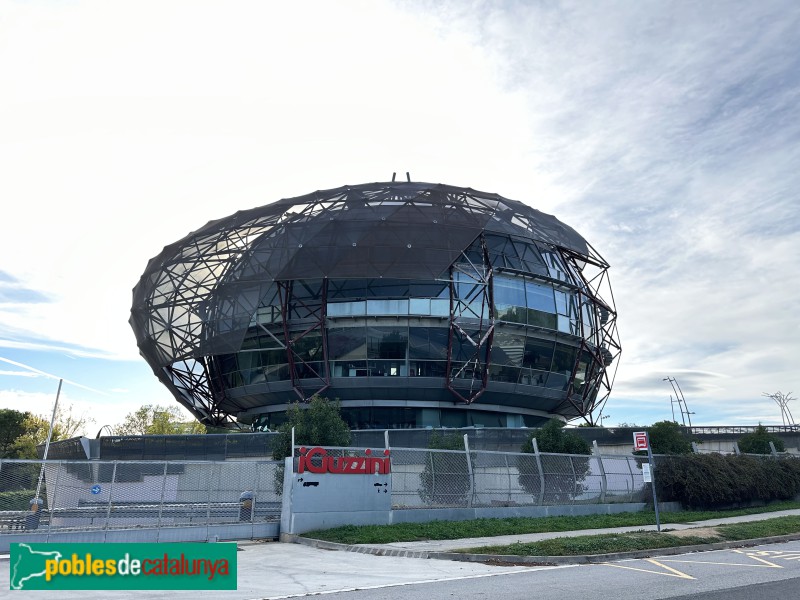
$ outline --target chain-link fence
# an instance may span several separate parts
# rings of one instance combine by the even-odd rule
[[[635,456],[604,456],[506,453],[485,451],[426,450],[392,448],[391,460],[393,508],[474,507],[641,502],[648,498],[640,464],[647,458]]]
[[[281,464],[275,461],[192,462],[188,461],[72,461],[0,460],[0,533],[27,530],[51,531],[213,525],[231,523],[277,521],[280,517],[281,497],[276,475]]]

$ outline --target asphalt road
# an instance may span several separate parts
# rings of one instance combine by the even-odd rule
[[[482,598],[554,600],[601,597],[616,600],[686,600],[691,599],[714,600],[795,600],[800,598],[800,541],[752,548],[697,553],[657,558],[619,561],[605,564],[570,566],[546,569],[536,568],[488,577],[478,577],[333,594],[332,599],[376,599],[430,600],[441,598]]]
[[[215,600],[247,600],[288,598],[319,594],[336,599],[371,599],[435,600],[441,598],[482,598],[554,600],[603,597],[615,600],[650,600],[698,598],[706,600],[795,600],[800,597],[800,541],[744,549],[707,552],[579,566],[537,567],[496,566],[439,560],[384,557],[348,552],[323,550],[291,544],[268,543],[243,545],[238,555],[239,574],[237,591],[213,592]],[[137,592],[77,591],[56,593],[59,600],[122,600],[147,598],[196,599],[202,592]],[[8,592],[9,560],[0,558],[0,598],[53,599],[54,592]]]

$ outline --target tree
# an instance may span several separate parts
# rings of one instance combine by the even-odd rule
[[[532,439],[536,438],[539,451],[546,453],[579,454],[587,455],[591,453],[591,449],[588,443],[581,437],[573,433],[564,430],[565,423],[555,419],[551,419],[542,428],[534,430],[523,445],[521,449],[522,453],[533,453]]]
[[[766,428],[760,422],[754,431],[741,437],[738,441],[738,445],[741,452],[748,454],[771,454],[770,441],[774,444],[776,451],[781,452],[785,450],[784,442],[776,435],[768,432]]]
[[[37,446],[45,445],[50,427],[50,418],[26,412],[21,426],[23,431],[16,438],[12,447],[13,456],[17,458],[34,459],[38,458]],[[75,417],[72,404],[64,410],[60,405],[56,411],[51,439],[52,442],[71,438],[82,432],[87,425],[95,421],[91,418],[84,415]]]
[[[435,431],[429,440],[428,448],[432,450],[458,450],[462,452],[429,452],[426,456],[425,466],[420,476],[420,497],[426,504],[455,505],[464,505],[470,486],[470,482],[463,437],[455,433],[447,435]]]
[[[18,438],[25,433],[24,424],[26,416],[30,414],[10,409],[0,409],[0,458],[17,458],[14,446]]]
[[[273,448],[273,458],[278,461],[291,456],[291,429],[295,428],[295,444],[311,446],[348,446],[350,442],[350,430],[346,422],[342,419],[339,401],[332,401],[315,394],[307,404],[293,403],[287,411],[287,421],[278,428],[278,435]]]
[[[651,449],[654,454],[687,454],[692,452],[692,447],[690,439],[685,436],[681,427],[677,422],[664,420],[653,424],[651,427],[647,428]]]
[[[544,479],[543,499],[547,503],[561,503],[570,501],[582,493],[584,489],[583,482],[591,470],[590,459],[572,456],[540,456],[543,473],[539,473],[537,464],[526,457],[520,457],[518,464],[520,485],[534,497],[542,493],[541,484]],[[534,453],[533,441],[535,437],[539,452],[553,454],[588,455],[592,453],[588,443],[576,434],[564,430],[564,423],[554,419],[547,422],[542,428],[534,430],[522,447],[521,452],[527,454]]]
[[[193,434],[205,433],[205,427],[196,420],[188,423],[183,421],[184,415],[177,406],[165,406],[148,404],[127,415],[122,423],[112,428],[113,435],[160,435]]]

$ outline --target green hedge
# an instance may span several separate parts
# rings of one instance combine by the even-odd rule
[[[788,457],[779,459],[715,454],[697,454],[689,455],[662,457],[656,462],[657,474],[655,478],[660,501],[680,501],[685,508],[715,508],[778,500],[789,500],[800,494],[800,459]]]
[[[24,511],[30,509],[30,501],[35,497],[35,490],[19,490],[13,491],[0,492],[0,511]],[[40,496],[41,497],[46,505],[46,497]]]

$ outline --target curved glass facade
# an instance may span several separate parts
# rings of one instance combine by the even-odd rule
[[[168,270],[155,258],[136,290],[132,320],[143,354],[180,401],[207,423],[230,418],[271,427],[280,422],[288,404],[318,393],[341,400],[345,416],[354,427],[531,426],[553,417],[570,418],[590,415],[611,389],[608,367],[618,353],[614,308],[602,295],[596,280],[606,281],[607,265],[572,229],[553,235],[555,219],[494,195],[490,201],[475,191],[443,186],[437,198],[425,184],[385,184],[380,202],[361,189],[367,211],[353,223],[361,207],[336,190],[318,194],[317,202],[287,202],[283,216],[303,206],[309,212],[294,236],[277,218],[269,228],[242,217],[209,224],[217,234],[236,230],[243,241],[234,257],[229,247],[221,264],[183,265],[184,280],[201,289],[192,309],[198,321],[189,344],[173,337],[178,316],[187,331],[193,318],[180,312],[182,297],[173,282],[157,277]],[[424,239],[407,231],[402,211],[413,206],[419,227],[439,237]],[[344,248],[339,263],[326,268],[320,248]],[[181,260],[200,246],[196,238],[174,245]],[[545,236],[535,228],[534,217],[550,228]],[[222,255],[218,239],[205,253]],[[468,191],[482,200],[473,205],[463,195]],[[481,224],[468,221],[477,214],[485,218]],[[136,298],[146,288],[138,313]],[[344,225],[334,224],[349,209]],[[406,253],[421,246],[411,258]]]

